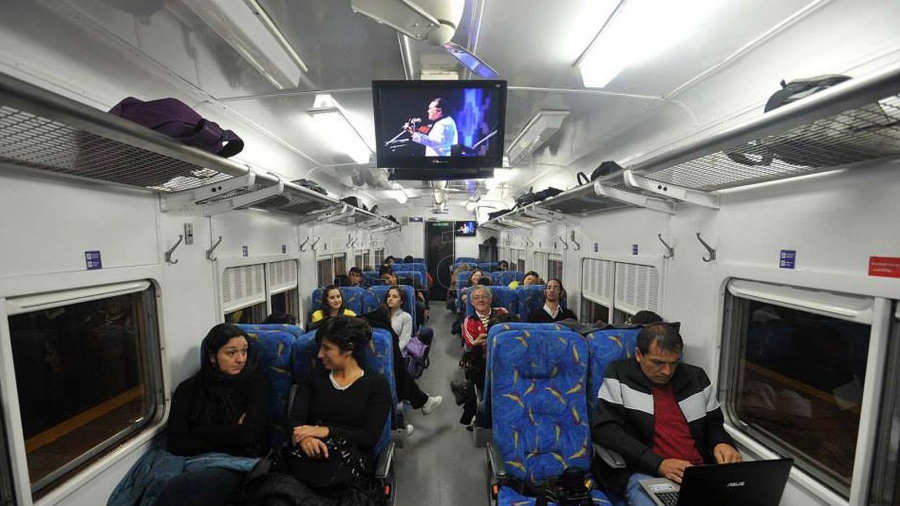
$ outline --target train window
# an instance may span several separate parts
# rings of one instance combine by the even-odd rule
[[[384,248],[378,249],[377,247],[374,251],[374,263],[376,267],[382,265],[384,261],[385,256],[385,252]]]
[[[347,257],[346,253],[324,256],[318,257],[318,281],[320,288],[334,283],[335,276],[347,273]]]
[[[610,309],[614,294],[614,262],[600,259],[584,258],[582,262],[582,278],[581,282],[582,290],[582,305],[581,312],[583,321],[594,322],[599,320],[610,323]]]
[[[267,314],[267,302],[265,268],[264,264],[254,264],[242,266],[226,268],[223,274],[222,288],[223,292],[223,310],[225,314],[224,322],[229,323],[258,323],[263,321]]]
[[[614,313],[612,323],[618,324],[623,323],[632,315],[643,309],[658,312],[660,279],[658,270],[651,266],[620,262],[615,262]]]
[[[333,258],[333,272],[335,276],[340,275],[346,275],[348,271],[347,264],[347,257],[346,252],[342,254],[334,255]]]
[[[29,477],[34,497],[40,497],[73,473],[101,457],[158,420],[163,400],[155,292],[150,281],[138,281],[100,287],[7,299],[8,322]]]
[[[296,260],[286,260],[284,261],[274,262],[267,264],[268,280],[268,291],[270,295],[271,312],[276,313],[284,313],[294,315],[299,313],[298,269]]]
[[[364,270],[366,270],[363,268],[367,266],[371,267],[371,253],[369,249],[364,250],[357,250],[355,255],[354,262],[354,266]]]
[[[12,482],[11,465],[9,459],[9,453],[7,449],[7,437],[3,418],[0,416],[0,505],[5,506],[11,506],[16,503]]]
[[[873,473],[872,471],[871,496],[868,503],[877,506],[900,505],[900,383],[896,379],[900,374],[900,304],[895,302],[893,318],[891,322],[889,343],[886,355],[884,377],[884,390],[881,402],[882,413],[879,419]]]
[[[873,306],[873,299],[741,280],[730,280],[728,288],[727,332],[722,383],[727,384],[726,411],[738,427],[777,452],[794,458],[797,465],[837,492],[849,496],[860,418],[863,387],[866,373]]]
[[[553,279],[563,279],[563,262],[561,257],[552,257],[548,259],[547,270],[547,276],[546,280]]]

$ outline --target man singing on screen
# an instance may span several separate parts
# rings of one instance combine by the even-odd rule
[[[445,110],[449,110],[446,99],[438,97],[430,103],[427,112],[429,121],[433,123],[429,131],[426,126],[417,129],[411,124],[407,124],[406,129],[411,135],[412,141],[425,146],[425,156],[439,156],[446,157],[451,155],[451,147],[458,143],[458,134],[456,124],[452,117],[445,115]],[[427,133],[422,131],[426,129]]]

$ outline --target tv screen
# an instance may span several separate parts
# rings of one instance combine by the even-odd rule
[[[476,228],[477,226],[475,221],[456,221],[454,227],[456,236],[476,236]]]
[[[450,172],[454,169],[493,168],[502,166],[507,87],[506,81],[493,80],[467,81],[429,81],[373,81],[372,86],[377,150],[376,155],[378,167],[404,169],[433,169]]]

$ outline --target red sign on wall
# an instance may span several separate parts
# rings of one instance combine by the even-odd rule
[[[900,257],[870,257],[868,274],[872,276],[900,278]]]

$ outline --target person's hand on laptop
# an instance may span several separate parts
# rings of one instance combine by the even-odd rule
[[[659,464],[658,472],[660,476],[681,484],[685,468],[692,466],[690,462],[684,460],[673,458],[665,459]]]
[[[742,462],[742,455],[733,447],[726,443],[720,443],[714,447],[714,453],[717,463],[722,464]]]

